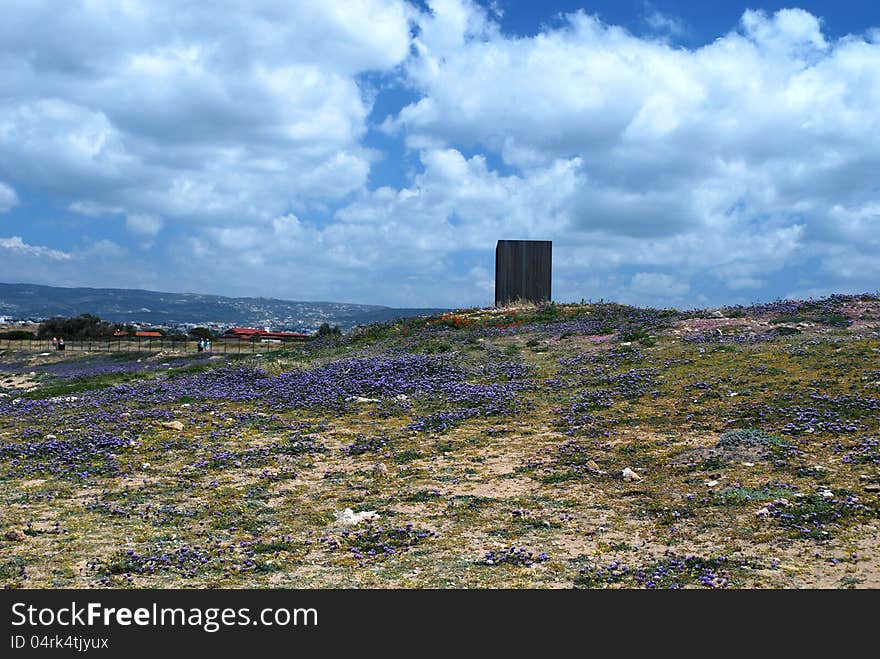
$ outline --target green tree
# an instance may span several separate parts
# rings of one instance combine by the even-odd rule
[[[82,314],[72,318],[55,317],[41,323],[38,330],[38,336],[42,338],[54,337],[75,338],[101,338],[112,336],[113,332],[123,327],[122,325],[110,323],[102,320],[98,317],[91,314]]]
[[[6,339],[17,340],[21,340],[34,339],[35,337],[34,333],[32,332],[21,330],[13,330],[0,333],[0,338]]]
[[[214,338],[214,334],[210,329],[203,327],[196,327],[189,330],[189,335],[203,339],[210,339]]]
[[[324,336],[336,335],[337,336],[341,334],[341,331],[338,325],[331,327],[328,322],[324,322],[319,328],[317,333],[319,337]]]

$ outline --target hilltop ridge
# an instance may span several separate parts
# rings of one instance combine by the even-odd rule
[[[158,325],[209,323],[313,331],[325,322],[347,329],[358,325],[416,315],[430,314],[443,311],[435,308],[417,309],[322,301],[295,301],[257,297],[231,297],[203,294],[161,292],[135,289],[97,288],[70,288],[18,283],[14,284],[0,283],[0,316],[9,316],[20,319],[40,319],[56,316],[74,316],[84,313],[90,313],[112,322],[140,322]]]

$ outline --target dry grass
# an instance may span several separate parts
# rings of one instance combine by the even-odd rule
[[[12,587],[518,587],[537,588],[725,585],[731,587],[878,587],[880,580],[876,483],[880,483],[877,453],[862,459],[866,439],[878,438],[880,411],[848,410],[810,396],[880,398],[878,302],[861,303],[856,323],[848,328],[803,327],[801,334],[751,343],[686,343],[680,337],[700,330],[765,327],[765,318],[689,318],[655,330],[641,342],[622,342],[613,335],[562,335],[546,331],[493,335],[469,329],[421,332],[409,322],[347,345],[246,360],[275,373],[332,361],[342,355],[387,354],[429,348],[474,368],[499,359],[530,365],[532,387],[520,395],[521,411],[506,417],[472,418],[441,434],[406,429],[424,404],[388,411],[382,402],[356,403],[345,414],[300,409],[270,410],[257,403],[168,404],[168,415],[185,423],[183,432],[150,422],[139,427],[135,447],[120,457],[120,475],[82,479],[17,473],[6,456],[0,462],[1,529],[24,531],[24,541],[0,539],[0,581]],[[572,401],[610,385],[595,382],[596,375],[616,376],[634,369],[655,369],[640,391],[591,410],[604,432],[593,437],[560,421]],[[858,423],[855,431],[785,432],[789,411],[798,406],[840,414]],[[750,427],[769,431],[789,449],[720,453],[715,447],[725,430]],[[0,419],[0,445],[20,442],[27,427],[42,435],[71,430],[28,418],[9,416]],[[376,510],[378,518],[359,540],[336,522],[336,512]],[[185,560],[142,573],[125,555],[173,554],[185,547]],[[514,546],[545,557],[530,563],[486,564],[485,554]],[[568,368],[560,362],[621,350],[621,343],[631,344],[629,359]],[[393,438],[386,446],[352,455],[343,451],[359,436]],[[313,451],[284,452],[292,428],[315,443]],[[238,456],[262,456],[201,465],[206,446]],[[426,537],[381,534],[410,525]],[[757,514],[764,508],[784,499],[781,516]],[[643,478],[629,483],[619,475],[628,466]],[[797,527],[821,519],[813,534]],[[473,318],[498,315],[474,310]]]

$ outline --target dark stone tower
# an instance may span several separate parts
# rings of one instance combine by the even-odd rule
[[[519,299],[527,300],[536,303],[551,301],[551,279],[552,241],[514,240],[499,240],[496,247],[495,306],[504,306]]]

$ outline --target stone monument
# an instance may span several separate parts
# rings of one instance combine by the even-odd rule
[[[551,301],[551,281],[552,241],[520,240],[499,240],[496,247],[495,306],[505,306],[520,299],[536,303]]]

